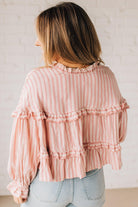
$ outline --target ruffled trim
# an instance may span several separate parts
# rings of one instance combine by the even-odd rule
[[[15,117],[23,119],[29,119],[31,116],[34,120],[35,119],[39,120],[46,119],[46,115],[45,112],[41,111],[42,112],[33,112],[19,111],[13,111],[11,115],[13,117]]]
[[[106,143],[95,143],[97,144],[89,143],[83,143],[85,150],[98,149],[107,149],[114,152],[116,151],[120,151],[121,149],[121,148],[120,144],[115,144],[117,145]]]
[[[41,158],[45,158],[49,159],[49,156],[52,156],[53,158],[60,159],[67,159],[71,157],[80,157],[80,154],[84,153],[85,154],[87,150],[89,150],[96,149],[94,150],[101,149],[107,149],[114,152],[116,151],[120,151],[121,149],[121,148],[120,144],[115,144],[117,145],[105,143],[95,143],[97,144],[89,143],[83,143],[83,147],[79,149],[74,149],[70,151],[62,152],[58,152],[50,151],[49,153],[45,152],[42,153],[41,151],[40,156],[40,160]]]
[[[116,146],[118,149],[114,151],[108,147],[102,147],[104,148],[98,147],[97,149],[95,148],[90,148],[85,151],[86,150],[81,150],[75,151],[72,155],[72,152],[66,153],[66,156],[60,153],[60,157],[58,153],[51,153],[48,158],[48,156],[40,156],[40,163],[39,170],[40,168],[39,180],[42,181],[57,181],[55,182],[61,181],[65,179],[71,179],[69,178],[79,177],[80,179],[86,176],[86,172],[97,168],[101,169],[104,165],[109,164],[111,165],[113,170],[119,170],[122,166],[121,153],[121,149],[118,144],[118,146]]]
[[[11,192],[12,195],[17,197],[21,196],[23,198],[27,198],[28,196],[28,189],[29,191],[28,186],[25,186],[20,183],[20,182],[14,180],[7,185],[7,189]]]
[[[77,73],[82,73],[80,72],[84,73],[93,71],[96,67],[97,69],[97,67],[100,63],[100,61],[97,61],[90,65],[86,67],[80,68],[78,68],[68,67],[59,62],[54,61],[54,63],[52,66],[55,66],[52,68],[57,69],[58,69],[62,71],[62,72]],[[53,65],[55,64],[56,62],[56,65]]]
[[[124,111],[126,109],[130,108],[130,107],[127,103],[126,99],[123,98],[123,100],[121,104],[119,105],[115,105],[110,107],[102,108],[102,107],[98,109],[99,108],[91,108],[93,109],[84,108],[80,110],[63,114],[58,114],[60,115],[50,113],[48,112],[40,111],[36,112],[18,111],[13,111],[11,115],[13,117],[18,117],[23,119],[27,118],[28,119],[31,117],[37,120],[47,119],[47,121],[61,122],[62,121],[73,121],[80,118],[82,116],[92,114],[101,116],[106,115],[110,115],[114,113],[119,113],[117,112]]]
[[[121,111],[124,111],[126,109],[130,108],[130,107],[127,103],[126,99],[123,99],[123,102],[119,105],[115,105],[111,107],[103,108],[102,107],[98,109],[99,108],[91,108],[93,109],[84,108],[78,111],[71,112],[64,114],[57,115],[53,114],[47,112],[47,121],[52,121],[56,122],[65,121],[73,121],[80,118],[82,116],[92,114],[101,116],[108,115],[106,116],[113,114],[113,113],[117,113]]]
[[[85,153],[85,151],[83,147],[82,149],[69,151],[65,152],[56,152],[52,151],[48,153],[50,154],[46,153],[42,152],[44,153],[40,153],[40,159],[45,157],[46,158],[50,159],[49,158],[49,156],[52,156],[53,158],[60,159],[67,159],[71,157],[79,157],[81,153]]]

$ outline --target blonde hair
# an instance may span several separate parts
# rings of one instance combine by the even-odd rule
[[[36,29],[40,42],[41,40],[43,51],[43,56],[46,67],[54,61],[56,61],[56,57],[61,57],[65,61],[71,63],[87,65],[91,65],[93,63],[97,61],[104,63],[100,56],[102,52],[99,40],[95,29],[93,24],[91,20],[83,8],[76,4],[72,2],[60,2],[54,6],[47,9],[43,11],[37,16],[36,21]]]

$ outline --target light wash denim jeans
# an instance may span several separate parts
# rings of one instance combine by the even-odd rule
[[[100,169],[96,169],[86,172],[86,177],[85,177],[81,179],[77,177],[70,179],[64,179],[63,181],[55,182],[47,182],[39,181],[39,169],[37,172],[36,176],[30,185],[28,199],[26,202],[21,204],[20,207],[101,207],[104,205],[105,201],[105,184],[103,167]]]

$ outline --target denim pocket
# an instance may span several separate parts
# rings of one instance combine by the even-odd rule
[[[100,169],[96,169],[95,171],[91,171],[85,176],[87,177],[82,178],[82,182],[84,187],[84,190],[87,196],[88,200],[96,200],[101,198],[105,191],[105,183],[104,176],[103,167]]]
[[[62,181],[56,182],[46,181],[48,182],[44,181],[39,181],[39,176],[37,175],[33,181],[30,186],[30,192],[34,195],[32,196],[36,196],[34,197],[41,202],[56,202],[58,198],[61,191],[61,190],[64,180]]]

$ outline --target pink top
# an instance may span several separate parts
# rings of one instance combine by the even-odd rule
[[[38,167],[40,170],[39,181],[61,181],[65,179],[77,177],[82,178],[86,176],[86,172],[96,168],[101,168],[103,165],[110,164],[114,170],[118,170],[122,167],[120,142],[123,142],[126,136],[128,118],[126,109],[131,108],[121,94],[114,74],[108,66],[100,65],[98,61],[84,69],[69,68],[60,63],[47,67],[42,67],[33,69],[28,73],[23,86],[18,104],[15,110],[11,113],[14,118],[11,135],[10,149],[8,165],[8,172],[10,177],[13,181],[8,184],[7,188],[13,195],[18,197],[27,198],[29,186],[35,177]]]

